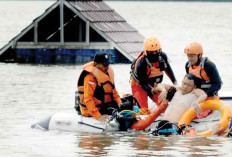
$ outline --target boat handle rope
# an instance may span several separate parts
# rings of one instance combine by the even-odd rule
[[[78,123],[81,124],[92,127],[98,129],[102,129],[100,130],[105,131],[105,129],[100,127],[99,127],[89,124],[82,122],[79,121]]]

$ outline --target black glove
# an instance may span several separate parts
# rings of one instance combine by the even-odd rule
[[[173,97],[176,92],[176,88],[175,87],[171,87],[168,91],[166,98],[168,101],[171,101]]]

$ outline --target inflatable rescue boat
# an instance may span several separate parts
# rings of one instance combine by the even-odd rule
[[[85,117],[75,112],[69,113],[61,112],[59,113],[55,113],[48,116],[36,123],[30,127],[45,130],[58,130],[74,132],[93,132],[98,133],[106,131],[118,131],[118,129],[120,124],[115,121],[111,121],[107,123],[103,123],[97,120],[92,117]],[[201,119],[196,119],[198,120],[193,119],[196,114],[193,108],[191,108],[185,112],[180,121],[179,120],[179,125],[186,123],[186,124],[190,124],[198,131],[210,130],[215,123],[221,122],[224,127],[223,131],[226,131],[232,112],[230,105],[224,102],[220,101],[215,101],[211,100],[206,102],[206,106],[201,103],[201,107],[203,110],[210,109],[215,110],[215,112],[205,118]],[[134,128],[136,130],[143,130],[147,131],[151,129],[153,130],[157,128],[158,123],[162,117],[162,111],[164,110],[158,107],[155,111],[156,113],[149,117],[149,115],[140,115],[140,119],[146,119],[152,120],[151,125],[144,124],[144,126],[140,126],[141,124],[135,125]],[[224,101],[232,101],[232,100],[225,97]],[[207,135],[209,134],[204,134]]]

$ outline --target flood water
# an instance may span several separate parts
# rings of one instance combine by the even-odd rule
[[[173,137],[169,138],[161,137],[155,137],[142,132],[130,133],[86,133],[55,131],[44,131],[33,129],[30,126],[44,117],[56,112],[74,112],[74,93],[76,89],[76,82],[81,70],[81,65],[46,65],[24,64],[10,64],[0,63],[0,156],[20,157],[33,156],[141,156],[231,156],[232,139],[220,137]],[[225,94],[231,96],[232,76],[230,69],[232,65],[231,61],[232,39],[232,3],[200,2],[106,2],[112,7],[142,34],[145,36],[154,35],[160,39],[163,49],[168,55],[179,84],[185,74],[184,66],[187,59],[183,52],[184,46],[193,41],[198,41],[202,43],[205,54],[216,64],[224,84],[221,90],[221,95]],[[54,2],[44,1],[37,1],[33,2],[27,1],[0,1],[0,47],[3,46],[29,24],[47,8]],[[115,72],[116,87],[121,95],[124,93],[130,93],[129,76],[130,64],[116,64],[112,66]],[[170,83],[169,79],[165,76],[164,83]]]

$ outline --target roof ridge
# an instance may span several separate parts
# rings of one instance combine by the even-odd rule
[[[115,12],[115,10],[78,10],[81,12]]]

